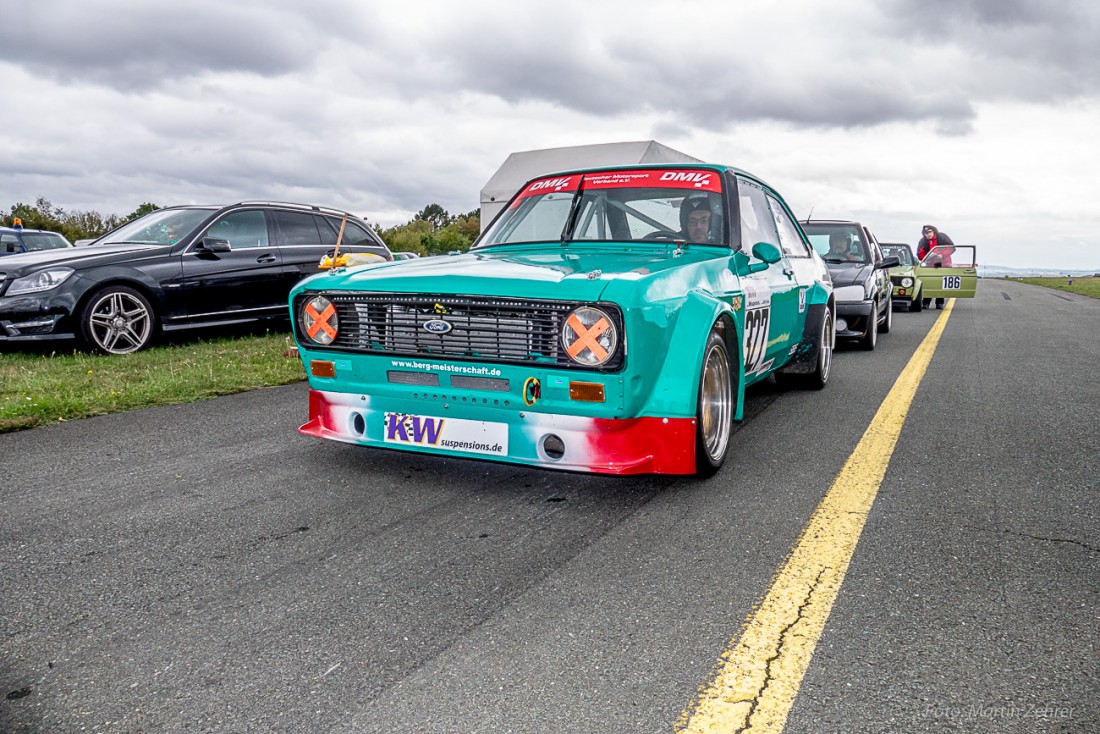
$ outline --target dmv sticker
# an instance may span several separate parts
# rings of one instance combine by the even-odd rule
[[[386,443],[428,447],[458,452],[477,453],[505,456],[508,452],[508,424],[500,423],[388,412],[384,416],[384,428],[383,439]]]

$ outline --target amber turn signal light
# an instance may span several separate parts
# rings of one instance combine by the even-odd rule
[[[571,381],[569,385],[569,392],[571,400],[590,402],[605,402],[605,397],[604,385],[602,383],[576,382]]]
[[[312,376],[319,377],[335,377],[335,363],[331,361],[313,360],[310,363],[310,369]]]

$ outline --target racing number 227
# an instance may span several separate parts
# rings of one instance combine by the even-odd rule
[[[753,373],[759,370],[765,356],[770,316],[770,311],[768,307],[747,310],[745,317],[745,373]]]
[[[942,288],[945,290],[954,290],[961,289],[961,276],[943,276],[942,281],[943,281]]]

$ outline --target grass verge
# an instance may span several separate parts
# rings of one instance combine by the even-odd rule
[[[178,404],[264,387],[290,384],[306,378],[299,357],[287,352],[293,343],[286,334],[266,334],[232,338],[222,338],[161,346],[126,356],[107,356],[76,352],[0,352],[0,433],[35,427],[53,423],[145,407]]]
[[[1065,277],[1041,277],[1011,278],[1017,281],[1046,287],[1096,298],[1100,298],[1100,278],[1094,277],[1075,277],[1071,278]]]

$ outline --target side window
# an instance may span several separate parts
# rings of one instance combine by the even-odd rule
[[[350,220],[345,224],[344,237],[344,243],[350,245],[377,245],[375,239],[360,225]]]
[[[22,249],[18,240],[15,235],[9,234],[0,235],[0,252],[8,254],[21,252]]]
[[[784,253],[790,257],[810,257],[810,252],[803,240],[799,229],[790,218],[780,202],[769,194],[768,200],[778,233],[779,243]]]
[[[759,242],[765,242],[779,246],[779,239],[775,221],[769,208],[763,189],[752,183],[739,178],[738,185],[742,249],[751,256],[752,247]]]
[[[350,245],[379,246],[377,239],[372,233],[368,232],[360,225],[349,218],[344,224],[343,236],[340,240],[341,246]],[[342,219],[333,217],[317,216],[318,226],[322,233],[322,242],[327,245],[336,245]]]
[[[308,245],[316,246],[322,241],[312,214],[305,212],[293,212],[276,210],[272,212],[278,234],[278,245],[283,246]]]
[[[245,210],[230,213],[213,224],[206,232],[206,236],[218,237],[228,241],[234,250],[241,249],[267,247],[269,243],[268,230],[265,216],[263,210]]]

